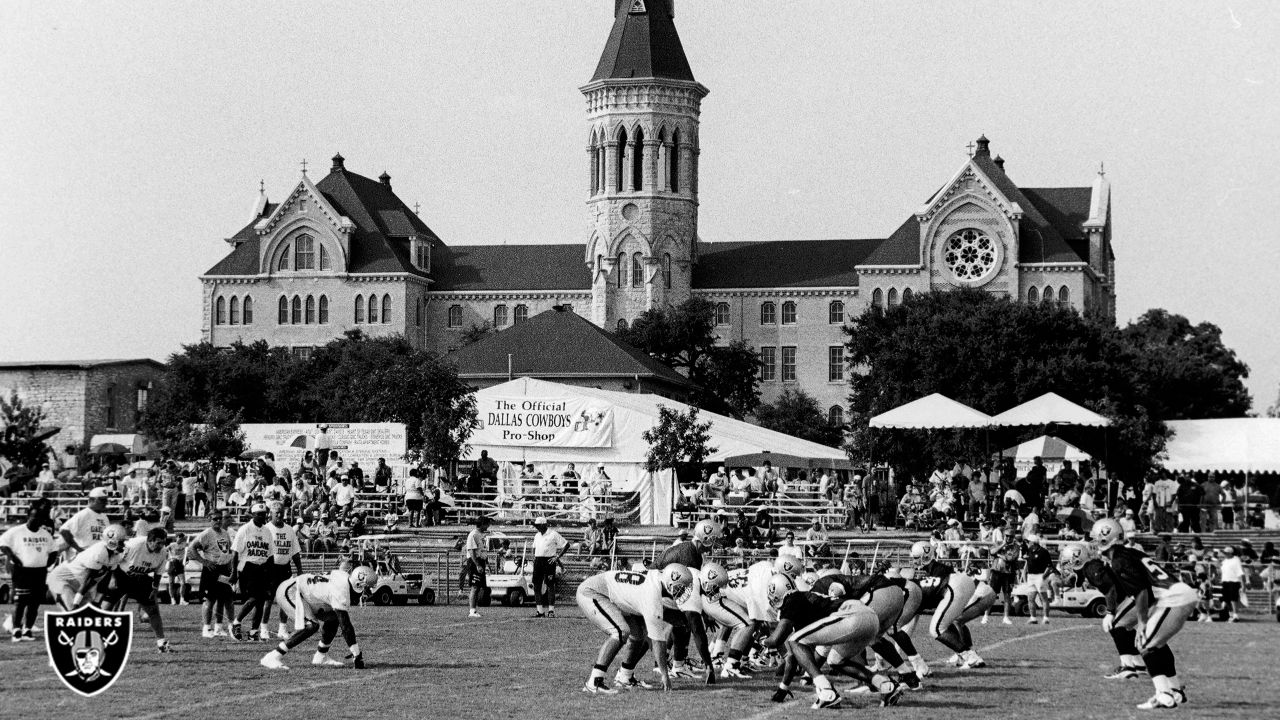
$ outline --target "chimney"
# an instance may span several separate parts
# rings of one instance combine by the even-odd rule
[[[391,188],[391,178],[389,174],[385,171],[379,176],[379,180],[382,185],[389,189]]]
[[[985,134],[978,138],[976,142],[977,148],[975,152],[975,156],[990,156],[989,147],[989,141]]]
[[[994,164],[998,167],[1003,171],[1004,169],[1004,160],[1001,156],[997,155],[994,159]]]
[[[339,171],[344,170],[344,157],[339,153],[334,155],[332,159],[332,164],[331,171]]]

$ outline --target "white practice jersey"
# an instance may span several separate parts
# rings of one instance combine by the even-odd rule
[[[147,541],[145,537],[137,537],[126,541],[118,566],[128,574],[144,576],[160,572],[168,558],[167,548],[161,547],[157,552],[151,552],[147,547]]]
[[[0,547],[8,547],[17,557],[25,568],[42,568],[47,567],[55,542],[48,529],[42,526],[32,531],[24,524],[10,528],[0,535]]]
[[[609,571],[589,578],[582,583],[593,591],[606,595],[615,606],[625,614],[642,617],[649,636],[654,641],[669,641],[672,627],[663,617],[665,607],[675,608],[673,603],[664,602],[660,571],[652,570],[645,573],[626,571]]]
[[[777,612],[769,604],[767,591],[769,582],[774,573],[773,564],[767,560],[755,563],[745,570],[737,569],[729,572],[729,582],[722,591],[730,600],[746,608],[752,621],[773,622],[777,620]]]
[[[93,573],[100,570],[114,568],[119,566],[123,558],[121,553],[110,551],[104,542],[98,541],[71,560],[56,567],[53,572],[66,579],[73,579],[82,583]]]
[[[106,515],[92,510],[87,507],[77,512],[62,525],[60,530],[67,530],[80,548],[86,548],[102,539],[102,535],[108,524],[108,519]]]
[[[341,570],[334,570],[327,575],[306,573],[296,577],[298,590],[299,604],[313,612],[317,610],[349,611],[351,602],[350,574]]]
[[[271,531],[273,538],[272,561],[278,565],[288,565],[292,560],[293,556],[299,554],[301,550],[296,531],[292,526],[286,525],[279,527],[269,522],[265,527]]]

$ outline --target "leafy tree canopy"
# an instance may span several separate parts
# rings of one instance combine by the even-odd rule
[[[656,472],[661,469],[676,469],[684,466],[699,465],[718,448],[709,445],[711,422],[698,422],[698,408],[690,408],[686,413],[660,405],[658,423],[642,433],[642,439],[649,444],[646,461],[649,472]]]
[[[619,339],[650,354],[657,359],[682,372],[699,387],[691,402],[698,407],[739,418],[753,412],[759,404],[758,354],[742,341],[733,341],[726,345],[717,345],[718,337],[714,331],[714,305],[704,298],[692,298],[671,309],[654,309],[643,312],[629,327],[616,330]]]
[[[1208,321],[1193,325],[1186,317],[1160,309],[1151,309],[1122,330],[1122,337],[1136,353],[1139,363],[1139,373],[1145,384],[1148,408],[1163,420],[1244,417],[1251,407],[1252,400],[1244,384],[1250,370],[1222,341],[1220,328]]]
[[[0,456],[15,466],[20,466],[30,472],[38,471],[47,456],[48,448],[43,440],[37,439],[38,433],[45,418],[42,407],[26,405],[14,390],[8,398],[0,397]]]
[[[831,447],[840,447],[843,440],[843,427],[830,425],[825,412],[816,399],[799,389],[785,388],[774,403],[761,404],[755,412],[756,418],[762,427]]]

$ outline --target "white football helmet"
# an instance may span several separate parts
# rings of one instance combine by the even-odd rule
[[[846,595],[847,590],[841,582],[836,581],[831,583],[827,590],[828,597],[835,599],[841,599]]]
[[[1104,551],[1122,542],[1124,533],[1123,529],[1115,519],[1105,518],[1095,522],[1090,532],[1090,537],[1096,548],[1100,551]]]
[[[672,598],[678,603],[682,602],[686,599],[692,588],[692,575],[687,566],[679,563],[672,563],[661,570],[661,582],[663,587]]]
[[[915,568],[911,567],[900,567],[898,570],[897,577],[900,577],[905,580],[914,580],[916,575]],[[891,577],[890,575],[886,574],[886,577]]]
[[[796,590],[795,584],[791,577],[784,574],[776,574],[770,580],[767,589],[767,598],[771,607],[777,608],[781,606],[786,597]]]
[[[721,564],[714,562],[709,562],[704,564],[701,570],[702,584],[703,588],[709,592],[713,592],[721,588],[727,584],[729,579],[728,572]]]
[[[361,594],[370,589],[377,582],[377,577],[375,571],[369,566],[362,565],[355,568],[350,572],[349,578],[349,582],[352,588],[357,594]]]
[[[1076,542],[1065,545],[1061,548],[1059,559],[1059,566],[1065,570],[1073,571],[1079,571],[1090,559],[1092,554],[1088,544],[1081,542]]]
[[[693,530],[693,539],[705,545],[711,545],[719,537],[720,529],[716,524],[709,520],[702,520],[697,523]]]
[[[127,538],[127,533],[124,527],[119,525],[111,525],[104,529],[101,539],[111,551],[118,551]]]
[[[788,554],[779,555],[774,564],[774,569],[776,573],[782,574],[794,579],[803,573],[805,570],[803,563],[800,559]]]
[[[927,565],[935,559],[935,552],[932,544],[926,541],[919,541],[913,544],[910,553],[913,560],[917,566]]]

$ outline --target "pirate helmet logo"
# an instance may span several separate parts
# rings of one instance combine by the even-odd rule
[[[46,643],[52,667],[64,684],[78,694],[89,697],[99,694],[112,685],[119,676],[127,662],[132,640],[132,613],[104,611],[95,606],[89,605],[70,612],[45,612],[45,629]]]

